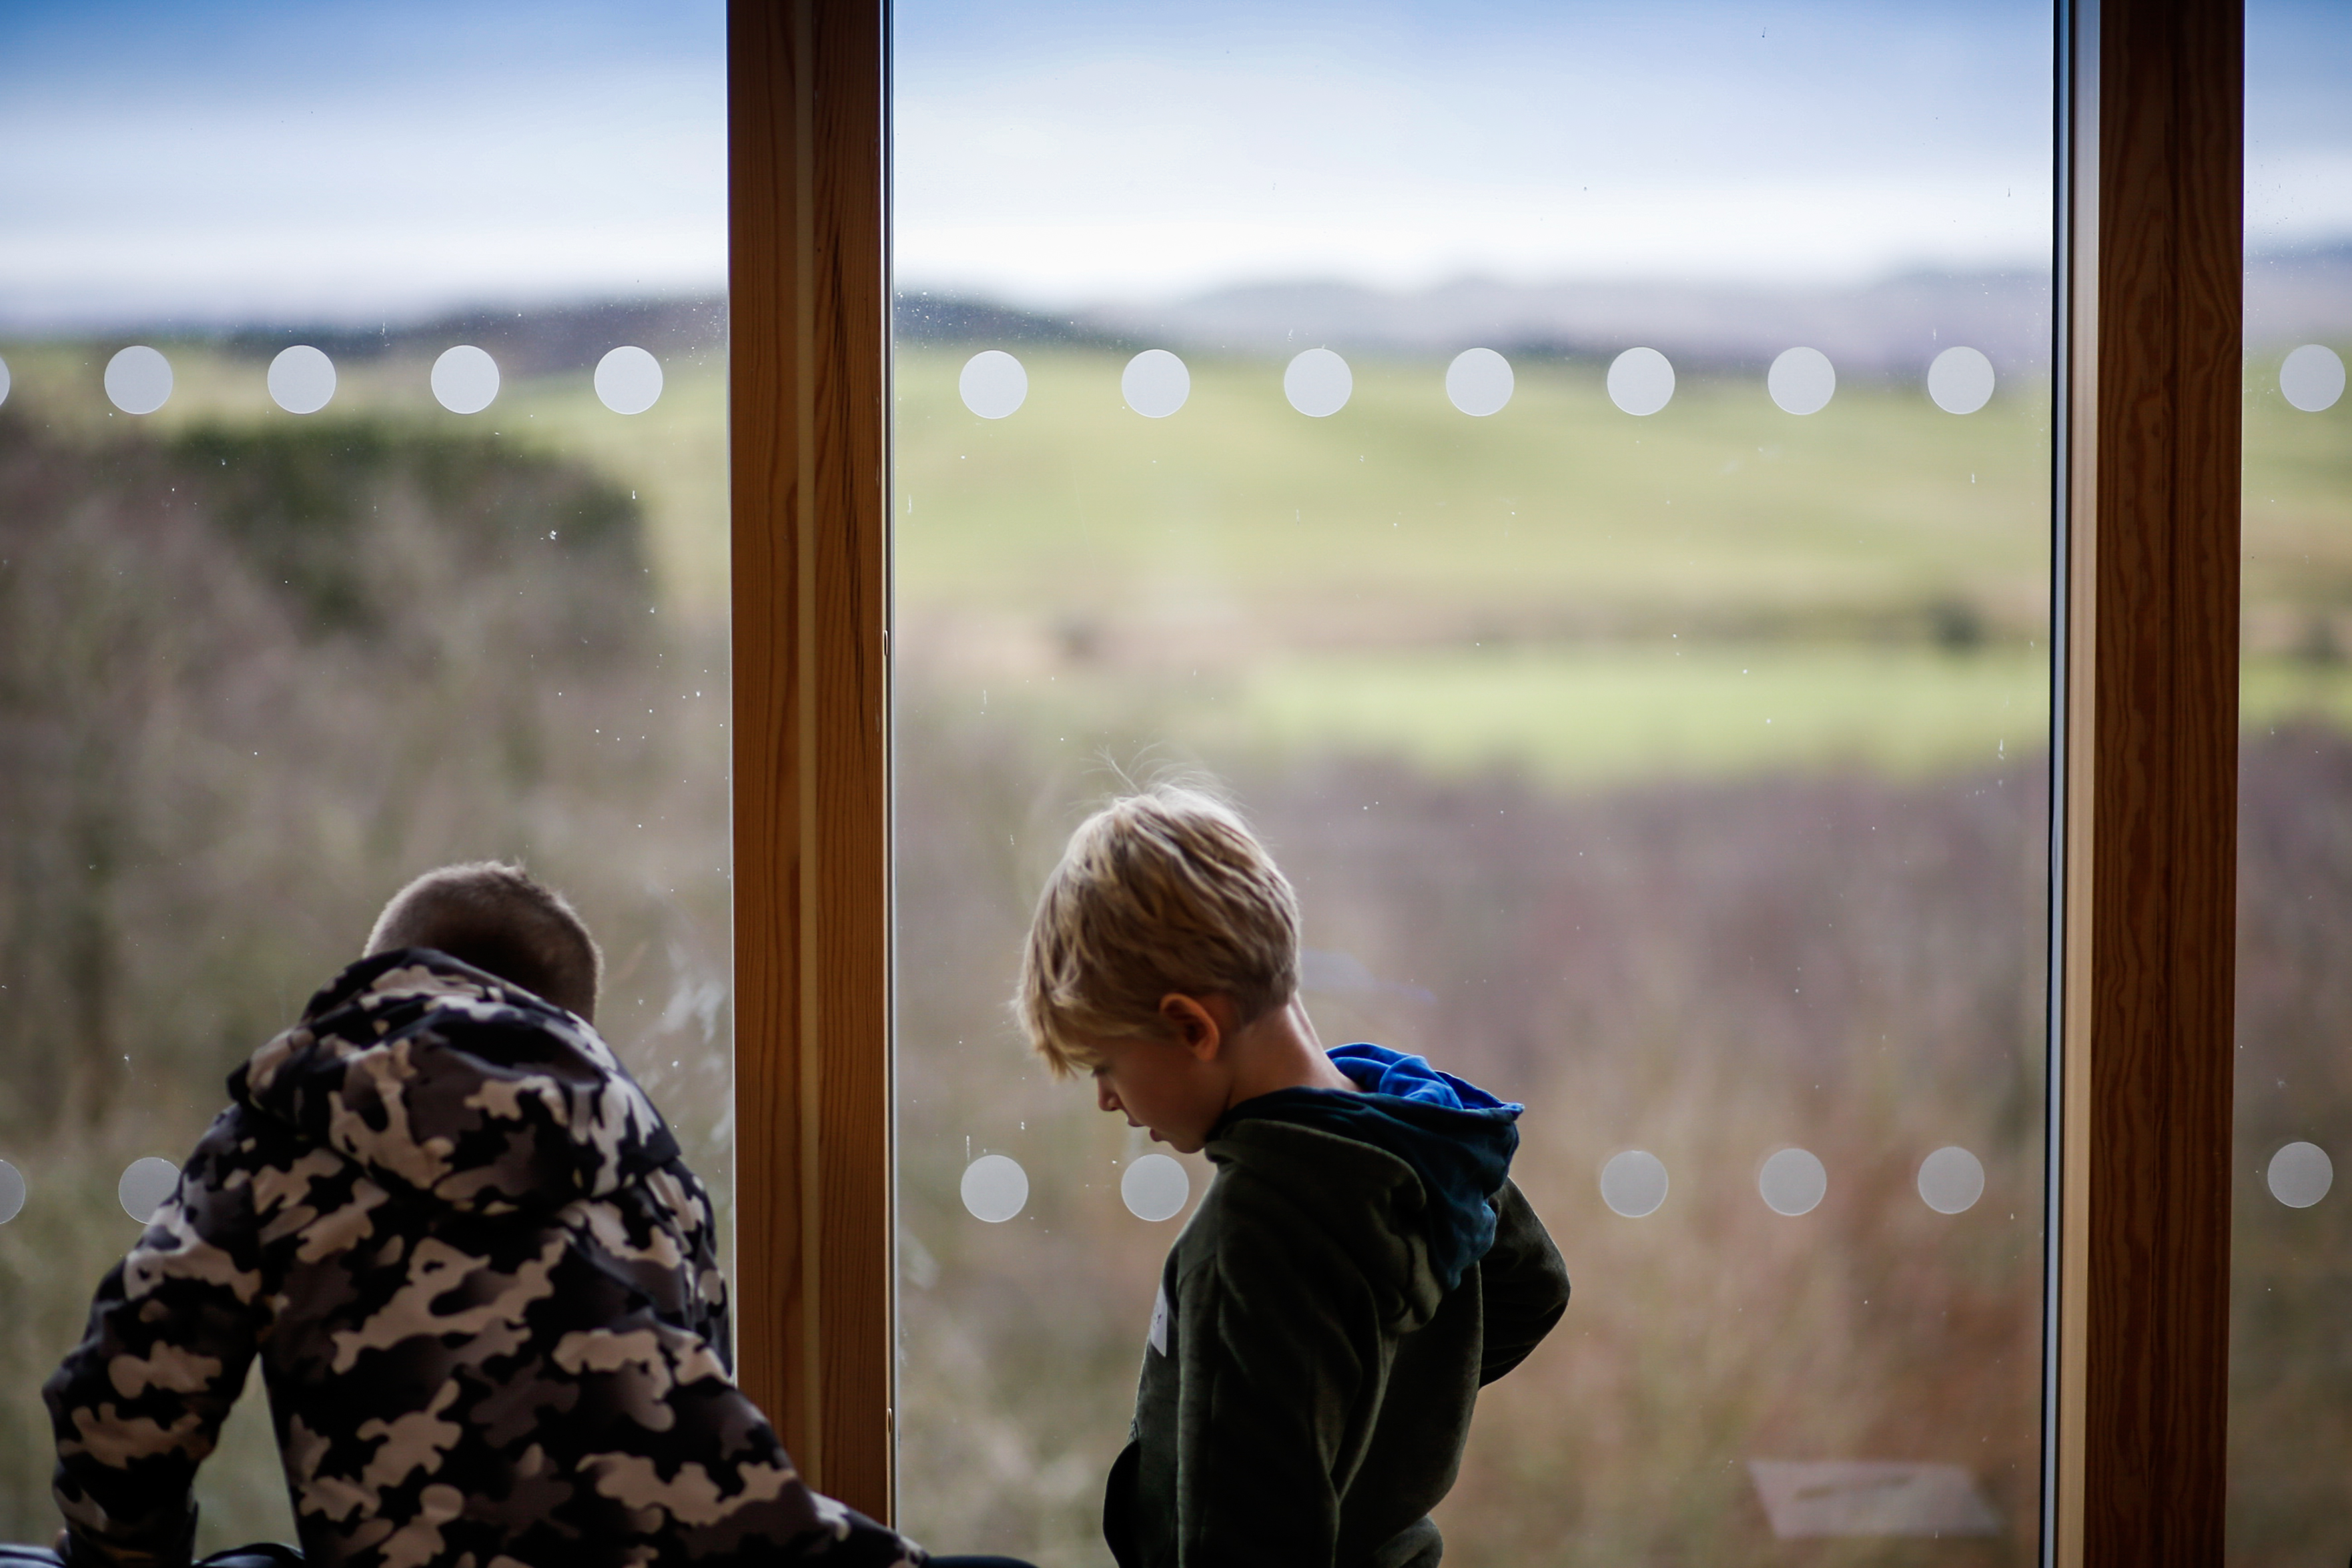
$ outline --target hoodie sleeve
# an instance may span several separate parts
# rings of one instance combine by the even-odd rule
[[[1498,1215],[1495,1241],[1479,1264],[1485,1316],[1480,1385],[1490,1384],[1516,1368],[1549,1333],[1564,1313],[1571,1289],[1563,1259],[1533,1209],[1516,1184],[1507,1181],[1493,1201]]]
[[[1181,1283],[1176,1307],[1180,1389],[1177,1420],[1177,1534],[1180,1568],[1326,1568],[1336,1560],[1341,1500],[1333,1476],[1380,1343],[1379,1308],[1372,1288],[1352,1260],[1268,1193],[1249,1203],[1247,1186],[1236,1182],[1212,1260]]]
[[[157,1211],[139,1242],[98,1288],[85,1336],[44,1386],[58,1454],[53,1491],[68,1524],[69,1563],[172,1568],[189,1562],[195,1521],[191,1489],[195,1470],[213,1449],[256,1351],[262,1279],[243,1184],[226,1179],[236,1168],[235,1112],[224,1114],[191,1157],[173,1196]]]

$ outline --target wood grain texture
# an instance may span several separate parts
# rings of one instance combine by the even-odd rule
[[[2093,205],[2078,215],[2078,314],[2070,573],[2068,854],[2064,1205],[2060,1396],[2060,1561],[2142,1567],[2220,1562],[2223,1545],[2234,903],[2242,232],[2242,7],[2239,0],[2103,0],[2087,20],[2096,42],[2095,174],[2077,193]]]
[[[729,13],[737,1173],[737,1331],[740,1376],[814,1485],[877,1518],[891,1517],[892,1200],[886,624],[887,596],[885,16],[880,0],[737,0]]]

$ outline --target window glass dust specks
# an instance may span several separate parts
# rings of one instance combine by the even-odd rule
[[[93,1289],[166,1201],[223,1100],[222,1081],[355,957],[385,899],[420,870],[454,860],[517,859],[571,899],[604,948],[604,1036],[649,1095],[719,1205],[723,1256],[732,1255],[732,1035],[728,867],[725,13],[716,3],[566,10],[495,0],[398,7],[261,7],[189,0],[141,16],[31,0],[0,18],[0,129],[40,157],[0,160],[0,1541],[47,1542],[58,1526],[42,1384],[82,1331]],[[240,1399],[197,1479],[197,1553],[297,1535],[268,1411],[257,1387]]]
[[[900,1293],[899,1498],[915,1534],[1070,1563],[1099,1560],[1102,1479],[1128,1433],[1163,1258],[1216,1176],[1031,1067],[1005,1003],[1034,900],[1076,821],[1128,782],[1198,770],[1225,786],[1299,890],[1305,1007],[1323,1040],[1396,1047],[1526,1107],[1512,1169],[1577,1279],[1562,1326],[1480,1399],[1462,1479],[1438,1516],[1450,1560],[1597,1559],[1828,1562],[1884,1549],[1889,1519],[2023,1568],[2038,1537],[2050,584],[2053,16],[2047,6],[1820,7],[1754,26],[1717,8],[1286,4],[1188,11],[902,4],[894,10],[896,1038],[901,1218],[926,1263]],[[1018,1163],[1026,1184],[1017,1223],[987,1223],[963,1192],[978,1153]]]
[[[2352,425],[2343,362],[2352,352],[2352,13],[2259,0],[2247,7],[2241,643],[2236,1000],[2227,1548],[2231,1563],[2330,1562],[2352,1550],[2352,1449],[2340,1415],[2352,1397],[2352,1367],[2343,1353],[2343,1326],[2352,1310],[2352,1251],[2334,1177],[2352,1147],[2352,1080],[2343,1056],[2352,1020],[2340,963],[2352,925],[2352,854],[2341,828],[2352,810]]]

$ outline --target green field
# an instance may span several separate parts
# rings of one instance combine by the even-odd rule
[[[1118,398],[1117,355],[1061,351],[1025,353],[1028,401],[1001,422],[971,416],[954,392],[963,351],[915,350],[898,360],[898,565],[903,668],[956,710],[1016,713],[1072,752],[1155,744],[1213,762],[1327,750],[1402,755],[1450,773],[1505,764],[1571,786],[1642,776],[1864,767],[1900,776],[1995,763],[2042,745],[2048,719],[2048,428],[2046,386],[2030,383],[1967,418],[1942,414],[1914,385],[1849,385],[1822,414],[1798,419],[1773,407],[1755,377],[1687,377],[1665,411],[1637,420],[1608,403],[1598,365],[1522,363],[1510,406],[1480,421],[1444,404],[1440,364],[1359,363],[1349,407],[1323,421],[1290,410],[1271,363],[1197,361],[1188,406],[1163,422],[1138,417]],[[2246,722],[2306,713],[2352,720],[2352,689],[2336,623],[2352,596],[2352,406],[2307,416],[2263,394],[2260,365],[2250,369]]]
[[[1974,416],[1943,415],[1915,384],[1848,384],[1822,413],[1799,419],[1772,407],[1756,376],[1686,375],[1664,412],[1634,419],[1608,403],[1600,365],[1522,358],[1510,405],[1475,420],[1444,403],[1441,363],[1358,360],[1349,406],[1318,421],[1284,403],[1278,363],[1195,355],[1189,404],[1165,421],[1136,416],[1118,396],[1118,353],[1024,348],[1028,400],[1003,421],[971,416],[954,390],[968,349],[913,346],[896,363],[896,572],[904,689],[953,710],[1003,714],[1073,752],[1153,744],[1213,761],[1330,749],[1401,755],[1448,772],[1502,763],[1571,785],[1643,775],[1864,766],[1909,775],[2033,750],[2047,721],[2047,384],[2019,379]],[[603,409],[583,374],[510,379],[489,412],[459,417],[432,404],[422,356],[346,363],[333,411],[479,431],[583,462],[641,498],[665,610],[705,625],[725,614],[727,565],[724,359],[671,357],[662,402],[635,418]],[[2352,402],[2316,416],[2288,409],[2259,361],[2248,369],[2245,721],[2255,727],[2303,713],[2352,720]],[[177,381],[172,402],[146,421],[111,413],[98,388],[103,346],[10,345],[15,406],[82,434],[292,419],[267,401],[260,360],[167,342]]]

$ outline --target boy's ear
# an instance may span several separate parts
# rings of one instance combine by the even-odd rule
[[[1233,1009],[1228,999],[1219,994],[1198,998],[1172,992],[1162,998],[1158,1010],[1177,1041],[1195,1058],[1204,1063],[1216,1060],[1233,1030]]]

